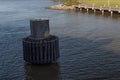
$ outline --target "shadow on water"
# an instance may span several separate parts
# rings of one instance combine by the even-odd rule
[[[25,66],[25,77],[26,75],[25,80],[58,80],[59,78],[59,66],[56,62],[56,64],[52,64],[40,65],[35,65],[25,64],[24,68]]]
[[[63,38],[60,40],[61,56],[60,60],[61,72],[61,76],[66,80],[104,80],[102,79],[112,80],[110,79],[116,80],[120,79],[120,61],[120,55],[117,54],[119,53],[114,53],[114,52],[110,50],[107,50],[103,47],[106,45],[112,42],[112,39],[110,38],[104,39],[92,40],[85,38],[75,38],[65,37],[67,38]]]

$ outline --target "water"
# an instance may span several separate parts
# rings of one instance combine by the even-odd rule
[[[5,0],[0,0],[0,80],[120,80],[120,51],[119,46],[120,48],[120,16],[115,14],[112,18],[109,14],[104,15],[89,13],[90,14],[80,12],[68,11],[62,11],[46,9],[46,7],[52,5],[57,4],[57,2],[54,2],[47,0]],[[50,20],[50,24],[51,34],[54,34],[60,37],[60,53],[61,57],[59,59],[58,63],[50,65],[26,65],[23,60],[22,49],[22,38],[27,36],[30,34],[29,29],[29,19],[32,18],[40,18],[42,17],[49,18]]]

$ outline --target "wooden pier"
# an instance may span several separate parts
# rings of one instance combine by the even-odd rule
[[[109,12],[111,15],[115,13],[118,14],[120,14],[120,7],[117,6],[115,7],[101,6],[97,6],[91,5],[93,6],[84,5],[78,4],[80,5],[75,5],[75,9],[78,11],[83,11],[84,10],[88,12],[92,10],[95,14],[98,10],[99,11],[103,14],[106,12]]]

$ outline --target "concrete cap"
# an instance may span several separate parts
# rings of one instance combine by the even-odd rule
[[[40,18],[36,19],[31,19],[30,21],[30,25],[31,37],[34,38],[44,38],[49,37],[49,19],[45,18]]]

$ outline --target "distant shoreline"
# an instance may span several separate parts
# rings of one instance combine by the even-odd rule
[[[75,9],[75,5],[69,6],[63,5],[65,4],[59,4],[57,5],[50,6],[47,8],[57,10],[74,10]]]
[[[103,15],[104,11],[110,12],[111,14],[116,13],[120,14],[120,7],[116,7],[104,6],[91,6],[81,3],[80,6],[76,5],[74,5],[68,6],[64,4],[60,4],[47,7],[50,9],[59,10],[71,10],[82,9],[86,9],[88,11],[90,9],[92,9],[95,13],[97,9],[98,10],[102,12]]]

